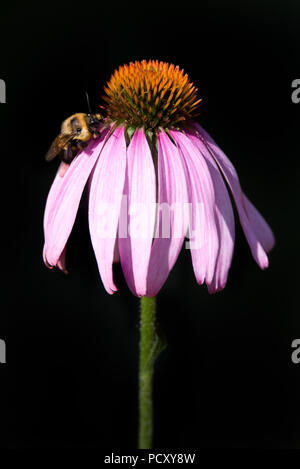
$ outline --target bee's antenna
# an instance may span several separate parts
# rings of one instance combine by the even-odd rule
[[[90,115],[92,114],[90,105],[89,96],[87,92],[88,91],[85,91],[87,102],[87,103],[89,114]]]

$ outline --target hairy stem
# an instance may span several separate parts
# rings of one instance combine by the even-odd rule
[[[156,332],[156,319],[155,315],[156,307],[156,298],[142,297],[141,300],[140,338],[139,382],[139,438],[138,445],[139,449],[151,449],[153,436],[153,398],[152,393],[154,366],[155,360],[164,347],[159,337]]]

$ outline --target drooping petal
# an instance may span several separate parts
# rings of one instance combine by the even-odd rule
[[[112,268],[117,230],[123,191],[125,177],[126,161],[126,145],[123,127],[118,127],[106,142],[91,178],[89,201],[89,225],[92,243],[96,258],[100,275],[105,288],[109,294],[113,294],[118,288],[114,285]]]
[[[50,270],[53,269],[53,266],[48,263],[46,256],[46,246],[44,243],[43,250],[43,259],[45,264]]]
[[[192,226],[190,230],[190,246],[194,271],[198,283],[202,284],[205,279],[209,285],[212,282],[219,248],[218,234],[215,217],[215,198],[213,182],[205,160],[199,151],[185,134],[176,131],[169,132],[178,146],[179,151],[186,166],[186,177],[188,182],[189,198],[191,203],[192,219]]]
[[[155,205],[156,195],[155,172],[151,152],[143,130],[141,129],[135,131],[127,150],[127,166],[124,190],[124,194],[127,198],[127,209],[125,216],[129,230],[127,234],[122,233],[119,225],[119,246],[121,265],[128,285],[132,292],[137,296],[142,296],[146,295],[147,289],[147,274],[154,231],[156,206]]]
[[[185,223],[185,209],[187,208],[188,200],[185,173],[181,158],[177,148],[171,141],[169,137],[164,132],[160,132],[158,136],[158,200],[159,204],[158,227],[158,231],[152,247],[148,272],[147,287],[147,296],[155,296],[162,287],[175,263],[181,249],[186,232]]]
[[[57,266],[60,270],[66,274],[68,274],[68,272],[66,268],[66,246],[65,246],[61,254],[59,260],[58,258]]]
[[[212,154],[221,170],[230,188],[235,201],[241,224],[253,256],[256,261],[261,268],[264,269],[268,267],[268,258],[261,241],[256,232],[256,228],[253,222],[255,218],[252,210],[252,217],[248,216],[242,190],[236,170],[230,161],[224,153],[218,146],[211,137],[199,124],[195,124],[195,127],[198,132],[199,136]],[[260,230],[263,224],[260,222]],[[270,229],[268,226],[268,232]]]
[[[56,266],[61,256],[73,226],[76,216],[80,200],[87,180],[95,164],[104,145],[106,132],[104,131],[100,139],[96,141],[91,141],[85,150],[79,153],[77,157],[72,162],[62,176],[61,168],[65,168],[64,164],[61,165],[54,180],[49,192],[46,204],[44,218],[44,232],[45,236],[44,257],[49,265]]]
[[[268,252],[274,247],[275,243],[275,239],[272,230],[259,212],[247,197],[244,193],[243,196],[244,202],[247,214],[251,224],[254,228],[256,233],[259,240],[266,252]]]
[[[211,294],[222,289],[225,287],[232,259],[235,237],[235,228],[233,211],[229,195],[222,176],[218,167],[213,157],[201,140],[190,133],[188,136],[201,153],[205,159],[213,182],[215,195],[215,212],[219,237],[219,251],[213,279],[211,284],[208,285],[208,289]]]

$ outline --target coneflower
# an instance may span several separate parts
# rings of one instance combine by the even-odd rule
[[[153,365],[149,366],[149,356],[155,357],[154,303],[144,297],[154,297],[162,287],[175,263],[187,234],[196,281],[200,284],[206,283],[210,293],[223,289],[226,284],[234,247],[235,231],[233,210],[227,188],[231,191],[243,230],[254,258],[262,270],[268,266],[267,252],[274,246],[274,237],[267,223],[242,191],[235,168],[216,143],[195,120],[201,103],[197,89],[181,68],[164,62],[143,60],[121,66],[115,71],[105,87],[105,122],[100,131],[101,135],[76,156],[69,166],[62,163],[48,195],[44,220],[45,241],[44,260],[49,267],[56,266],[65,271],[65,256],[66,244],[73,226],[84,187],[89,181],[89,226],[92,243],[102,281],[107,292],[111,294],[117,290],[113,278],[113,262],[119,257],[129,289],[137,296],[142,297],[140,409],[140,447],[149,447],[151,439],[151,389]]]
[[[274,246],[274,237],[268,225],[242,191],[235,168],[215,142],[194,119],[201,101],[197,96],[197,90],[180,67],[157,61],[141,61],[122,66],[114,73],[105,88],[106,113],[107,117],[101,138],[91,142],[85,150],[79,153],[66,172],[65,162],[58,173],[50,190],[46,206],[44,221],[45,238],[44,259],[48,266],[57,266],[65,271],[65,247],[74,223],[79,204],[85,184],[90,178],[89,207],[89,223],[91,238],[103,284],[110,294],[118,290],[114,283],[112,270],[114,255],[119,252],[122,268],[131,291],[138,296],[155,296],[162,287],[179,254],[188,230],[190,237],[190,248],[195,276],[198,283],[206,283],[211,293],[224,288],[231,263],[234,244],[234,217],[225,181],[231,190],[245,235],[254,258],[262,270],[268,266],[267,252]],[[169,206],[169,237],[161,233],[163,210],[157,210],[156,203],[160,206]],[[145,220],[144,224],[136,230],[136,220]],[[124,230],[124,223],[131,228],[118,235],[120,229]]]

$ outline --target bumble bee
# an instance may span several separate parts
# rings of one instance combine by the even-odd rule
[[[76,113],[65,120],[62,124],[60,133],[52,143],[45,157],[47,161],[50,161],[58,155],[62,161],[68,164],[74,159],[78,152],[82,150],[92,138],[95,139],[100,136],[99,126],[103,120],[102,116],[99,114],[94,114]]]

